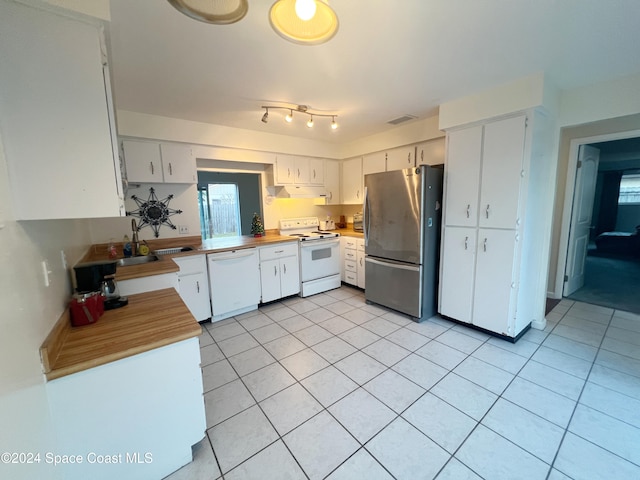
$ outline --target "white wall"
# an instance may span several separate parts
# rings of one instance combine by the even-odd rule
[[[0,452],[40,452],[55,451],[55,440],[50,416],[39,354],[39,347],[63,311],[71,292],[70,272],[63,267],[61,254],[63,250],[69,264],[75,263],[85,252],[90,243],[88,222],[69,220],[15,222],[8,192],[9,181],[2,140],[0,136],[0,266],[0,363]],[[44,463],[28,465],[0,465],[0,478],[24,479],[41,478],[58,478],[56,472]],[[51,272],[49,286],[45,287],[41,264],[45,260]],[[43,193],[43,208],[47,208],[45,191]]]
[[[169,204],[169,208],[184,211],[168,218],[176,226],[182,225],[188,227],[189,233],[185,236],[200,236],[200,225],[197,198],[197,188],[195,184],[190,185],[178,184],[140,184],[140,186],[129,188],[125,202],[126,211],[130,212],[138,209],[136,202],[130,198],[134,195],[144,202],[149,199],[150,192],[149,188],[153,187],[159,200],[164,200],[170,195],[174,195]],[[142,220],[137,216],[125,216],[127,217],[116,218],[90,219],[91,243],[106,243],[112,239],[117,242],[121,242],[125,234],[132,236],[131,222],[134,218],[139,225]],[[159,230],[159,239],[181,237],[178,229],[174,230],[164,224]],[[156,238],[151,227],[145,226],[139,233],[139,240],[151,240]]]

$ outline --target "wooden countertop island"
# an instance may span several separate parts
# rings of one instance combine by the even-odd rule
[[[106,311],[95,324],[78,327],[71,327],[68,310],[58,321],[41,347],[41,355],[46,378],[50,380],[78,372],[200,335],[201,327],[195,320],[175,289],[163,289],[129,296],[129,304],[122,308]]]

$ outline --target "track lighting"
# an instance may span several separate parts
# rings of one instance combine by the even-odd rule
[[[268,109],[278,109],[289,110],[285,117],[286,123],[291,123],[293,119],[293,113],[294,109],[298,113],[305,114],[310,117],[306,123],[307,127],[312,128],[314,125],[314,116],[323,117],[331,117],[332,120],[330,125],[332,130],[336,130],[338,127],[336,120],[337,115],[333,114],[326,114],[311,112],[308,109],[307,105],[299,105],[294,108],[281,106],[261,106],[266,110],[262,118],[262,122],[267,123],[268,119]]]

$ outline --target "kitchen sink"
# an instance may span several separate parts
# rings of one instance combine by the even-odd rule
[[[118,260],[117,265],[120,266],[127,266],[144,264],[160,260],[160,257],[157,255],[147,255],[145,256],[140,256],[124,258]]]

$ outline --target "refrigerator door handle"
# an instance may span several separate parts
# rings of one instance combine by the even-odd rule
[[[390,260],[382,261],[383,260],[374,259],[370,257],[366,257],[365,261],[371,263],[384,266],[391,266],[399,269],[413,271],[419,271],[420,267],[417,265],[408,265],[403,263]]]
[[[368,192],[368,188],[366,186],[364,189],[363,216],[363,228],[364,242],[366,248],[368,246],[370,221],[370,209]]]

